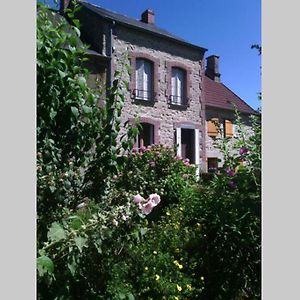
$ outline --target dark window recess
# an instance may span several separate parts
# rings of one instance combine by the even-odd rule
[[[142,129],[139,135],[138,136],[138,147],[146,147],[150,145],[154,144],[154,126],[151,124],[145,123],[141,123]]]
[[[218,171],[218,158],[208,158],[207,161],[207,168],[209,173],[214,173]]]
[[[195,134],[193,129],[181,129],[181,155],[183,159],[187,158],[189,159],[191,164],[194,164],[195,162]]]

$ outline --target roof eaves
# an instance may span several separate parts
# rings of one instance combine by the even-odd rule
[[[233,108],[225,107],[221,105],[217,105],[213,104],[205,103],[205,107],[217,108],[220,109],[230,111],[235,111],[235,109]],[[252,110],[253,112],[246,111],[242,109],[238,109],[239,112],[245,114],[249,115],[254,114],[259,114],[259,112],[258,112],[253,109]]]
[[[141,26],[137,26],[124,21],[119,20],[110,16],[107,16],[102,14],[98,10],[98,12],[89,7],[90,5],[94,8],[98,8],[102,9],[102,8],[95,5],[91,5],[90,3],[85,2],[81,2],[82,5],[98,16],[106,20],[113,21],[126,27],[140,31],[149,33],[156,36],[166,38],[170,40],[174,41],[180,44],[199,50],[203,52],[203,53],[207,51],[208,49],[193,44],[183,40],[179,38],[173,37],[169,35],[155,31],[151,30],[150,28],[146,28]],[[137,20],[132,19],[135,21]]]

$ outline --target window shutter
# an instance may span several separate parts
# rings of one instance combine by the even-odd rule
[[[171,92],[172,96],[176,96],[171,101],[177,104],[183,104],[182,101],[183,94],[184,90],[184,82],[185,78],[184,77],[184,71],[178,68],[172,68],[172,73],[171,88]]]
[[[172,69],[172,73],[171,86],[171,96],[175,96],[176,94],[176,84],[175,69]],[[175,100],[175,99],[171,99],[173,103]]]
[[[225,120],[225,137],[232,137],[233,135],[233,123],[229,120]]]
[[[145,99],[149,99],[151,94],[151,87],[152,77],[151,66],[150,62],[144,61],[144,79],[143,83],[144,97]]]
[[[182,70],[177,69],[177,83],[178,81],[177,88],[177,93],[178,99],[177,97],[178,104],[182,104],[183,88],[183,82],[184,78]]]
[[[219,122],[220,121],[216,118],[214,118],[212,119],[207,121],[207,123],[208,135],[212,137],[216,137],[218,134],[218,128],[216,124],[214,124]]]
[[[143,77],[144,67],[143,60],[138,59],[137,61],[136,59],[136,89],[139,90],[143,90]],[[142,95],[141,92],[138,92],[137,95],[139,97],[143,96]]]

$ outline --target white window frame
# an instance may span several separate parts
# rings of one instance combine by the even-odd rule
[[[153,83],[153,66],[151,62],[149,60],[141,58],[137,58],[136,61],[136,81],[135,83],[136,93],[135,97],[136,99],[148,101],[151,100],[152,95]]]
[[[183,105],[184,103],[185,92],[186,78],[186,73],[184,69],[176,67],[172,67],[171,74],[171,103],[174,104],[179,105]]]
[[[182,124],[180,127],[176,127],[176,139],[177,151],[177,155],[180,156],[182,155],[181,144],[181,129],[190,129],[194,130],[194,135],[195,141],[194,139],[195,150],[194,148],[195,156],[195,164],[197,168],[196,171],[196,175],[199,176],[200,172],[200,148],[199,144],[200,140],[200,133],[198,128],[195,128],[195,126],[186,124]]]

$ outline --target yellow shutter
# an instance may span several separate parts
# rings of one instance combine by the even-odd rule
[[[233,135],[233,123],[229,120],[225,120],[225,137],[232,137]]]
[[[213,118],[213,119],[207,121],[207,123],[208,135],[212,137],[216,137],[218,134],[218,130],[217,123],[218,125],[218,120],[217,118]]]

